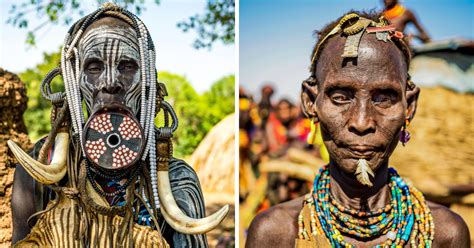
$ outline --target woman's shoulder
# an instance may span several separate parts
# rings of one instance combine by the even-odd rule
[[[431,202],[428,201],[428,205],[432,214],[435,226],[435,234],[434,241],[438,246],[445,247],[469,247],[470,239],[469,231],[467,226],[464,220],[459,215],[448,208],[442,205]]]
[[[246,247],[290,247],[294,246],[294,241],[297,236],[298,227],[297,224],[298,216],[303,206],[304,196],[290,201],[279,204],[272,207],[267,210],[260,213],[254,218],[249,228]]]

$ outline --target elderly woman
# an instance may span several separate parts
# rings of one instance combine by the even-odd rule
[[[360,13],[351,13],[326,26],[319,35],[319,40],[313,51],[310,78],[303,82],[301,96],[304,112],[315,122],[319,122],[322,131],[324,143],[330,155],[330,163],[322,168],[315,178],[312,193],[276,206],[258,215],[251,224],[246,245],[252,247],[384,247],[389,246],[404,247],[420,245],[424,247],[469,247],[469,232],[465,223],[457,214],[442,206],[426,201],[421,193],[398,175],[395,169],[389,166],[389,158],[400,140],[403,144],[409,141],[408,125],[414,117],[420,90],[411,82],[408,72],[411,53],[403,41],[403,35],[383,19]]]

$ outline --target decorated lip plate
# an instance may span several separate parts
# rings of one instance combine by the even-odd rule
[[[110,170],[123,169],[127,168],[135,163],[140,159],[144,146],[144,133],[138,121],[133,116],[125,111],[101,112],[95,114],[90,117],[85,127],[84,146],[86,156],[92,164]]]

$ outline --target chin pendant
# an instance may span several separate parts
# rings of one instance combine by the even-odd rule
[[[374,177],[374,173],[370,167],[369,168],[368,162],[364,159],[359,159],[357,163],[358,163],[357,168],[355,174],[357,179],[360,183],[369,187],[372,187],[373,185],[370,179],[369,175],[373,177]]]

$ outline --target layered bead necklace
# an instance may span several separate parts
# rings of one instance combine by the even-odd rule
[[[389,183],[391,195],[391,202],[382,208],[368,212],[347,208],[338,203],[330,194],[330,178],[328,164],[320,169],[319,173],[315,178],[312,192],[306,196],[305,204],[310,210],[310,227],[304,227],[304,217],[301,212],[298,219],[299,230],[298,239],[308,240],[308,235],[323,235],[333,247],[356,247],[344,240],[344,235],[364,240],[374,239],[384,235],[388,238],[374,247],[402,247],[409,242],[412,247],[431,247],[434,236],[434,225],[431,213],[421,192],[404,181],[393,168],[389,168]]]

